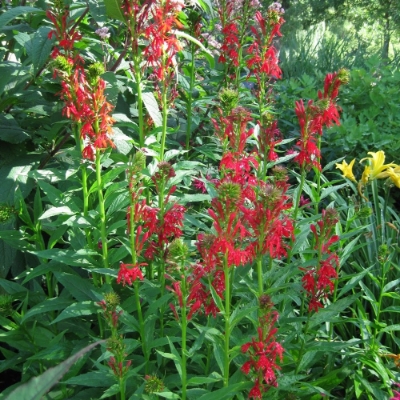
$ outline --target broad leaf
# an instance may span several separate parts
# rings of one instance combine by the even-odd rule
[[[60,379],[64,376],[75,362],[86,353],[92,350],[96,346],[105,341],[99,341],[88,346],[66,360],[57,366],[49,369],[41,375],[32,379],[27,383],[14,390],[5,400],[40,400],[51,388],[57,384]]]

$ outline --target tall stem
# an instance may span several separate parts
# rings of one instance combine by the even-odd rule
[[[101,232],[101,237],[102,255],[104,269],[109,267],[108,258],[108,248],[106,226],[106,217],[104,201],[103,190],[103,183],[101,173],[101,154],[99,149],[96,149],[96,169],[97,189],[99,204],[99,211],[101,227],[100,226]]]
[[[186,137],[186,150],[189,151],[190,147],[191,132],[192,118],[192,103],[195,78],[195,66],[194,59],[195,47],[193,43],[191,43],[191,56],[190,75],[189,90],[187,102],[186,107],[187,116]],[[186,158],[190,157],[189,156],[189,152],[186,153]]]
[[[228,386],[229,380],[229,373],[230,357],[229,353],[230,347],[230,305],[231,301],[230,270],[228,264],[227,258],[227,254],[224,255],[223,265],[225,281],[225,327],[224,350],[224,387]]]
[[[138,113],[139,135],[139,146],[142,147],[144,146],[144,129],[143,106],[142,86],[141,88],[142,78],[140,68],[140,63],[139,56],[136,54],[133,59],[134,63],[134,72],[137,88],[137,101]]]
[[[262,261],[262,255],[259,255],[257,258],[256,262],[257,266],[257,273],[258,283],[259,297],[261,297],[262,296],[264,291],[263,288],[263,280]]]
[[[182,310],[181,308],[182,324],[181,328],[182,330],[181,360],[182,378],[182,393],[181,400],[186,400],[187,373],[187,365],[186,367],[187,358],[186,354],[187,354],[187,308],[186,310],[187,304],[186,281],[186,277],[183,277],[182,286]]]
[[[167,100],[167,86],[165,81],[163,82],[162,97],[162,127],[161,146],[160,153],[159,158],[160,156],[160,161],[163,161],[164,157],[167,128],[168,109]]]

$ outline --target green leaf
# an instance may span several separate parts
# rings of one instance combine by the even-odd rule
[[[156,395],[164,398],[171,399],[180,399],[180,396],[171,392],[155,392]]]
[[[193,377],[189,379],[187,383],[188,386],[194,386],[221,381],[222,378],[218,379],[217,378],[205,377]]]
[[[106,9],[107,15],[111,18],[116,19],[120,21],[125,22],[125,19],[121,8],[122,4],[122,0],[104,0],[104,2]]]
[[[62,206],[60,207],[53,207],[47,210],[41,215],[39,219],[41,220],[49,218],[54,216],[67,215],[73,215],[76,213],[70,209],[70,208],[66,206]]]
[[[179,200],[180,204],[184,204],[194,202],[198,202],[211,201],[211,196],[208,194],[185,194],[181,196],[179,196]]]
[[[25,322],[36,315],[40,314],[44,314],[50,311],[60,310],[64,310],[66,308],[71,305],[71,299],[62,298],[58,297],[59,298],[54,298],[48,299],[36,305],[29,310],[24,316],[21,320],[21,324]]]
[[[0,140],[10,143],[17,144],[21,143],[26,140],[30,137],[18,124],[15,120],[13,116],[9,114],[4,115],[0,115]]]
[[[256,306],[249,307],[247,306],[241,307],[237,306],[232,313],[230,317],[230,333],[232,333],[232,331],[236,325],[236,324],[240,322],[243,318],[251,316],[252,312],[258,309],[258,307]]]
[[[334,317],[354,303],[360,294],[355,294],[357,295],[350,296],[343,299],[340,299],[323,309],[321,309],[310,318],[309,328],[311,328],[317,325],[330,321]]]
[[[41,67],[46,63],[49,58],[53,45],[55,38],[51,39],[48,38],[48,35],[51,30],[49,27],[41,26],[35,33],[32,38],[31,43],[32,43],[31,54],[32,61],[34,68],[34,73],[38,72]]]
[[[328,188],[324,189],[322,189],[321,197],[320,200],[321,200],[333,193],[337,192],[337,191],[346,186],[348,186],[347,183],[342,183],[341,185],[329,186]]]
[[[223,315],[225,312],[225,310],[224,305],[221,298],[217,293],[213,286],[210,283],[210,290],[214,301],[220,311]]]
[[[109,372],[107,370],[103,371],[93,371],[77,376],[71,378],[62,383],[65,383],[63,384],[78,385],[92,387],[109,387],[115,384],[115,377]]]
[[[30,192],[33,186],[32,180],[28,183],[28,173],[39,158],[37,157],[26,156],[16,160],[11,163],[1,167],[0,170],[0,180],[1,184],[0,197],[0,203],[4,203],[13,204],[16,196],[15,193],[18,187],[21,193],[22,198],[25,198]]]
[[[83,302],[71,304],[65,309],[61,313],[55,320],[50,323],[53,324],[61,321],[65,319],[83,316],[95,314],[99,311],[99,307],[92,301],[83,301]]]
[[[142,99],[147,111],[152,119],[154,123],[155,127],[160,127],[162,124],[162,115],[161,115],[157,101],[154,96],[155,95],[151,92],[143,92],[142,95]]]
[[[387,332],[400,331],[400,324],[393,324],[395,325],[391,325],[384,328],[379,331],[381,332]]]
[[[198,400],[214,400],[218,399],[219,400],[230,399],[234,398],[237,393],[247,389],[249,389],[253,386],[253,382],[242,382],[240,383],[232,384],[227,387],[208,393],[200,397]]]
[[[5,399],[7,400],[40,400],[51,388],[57,384],[60,379],[64,376],[75,362],[86,353],[92,350],[96,346],[105,341],[99,341],[88,346],[66,360],[57,366],[49,369],[41,375],[32,379],[27,383],[18,387]]]
[[[126,155],[132,150],[133,146],[132,142],[132,138],[131,138],[123,133],[119,128],[115,127],[114,126],[113,131],[112,139],[115,145],[118,152],[124,155]]]
[[[81,302],[88,300],[98,301],[97,297],[93,293],[94,287],[88,279],[84,279],[79,276],[60,272],[55,272],[54,274],[56,278],[68,291],[75,299]]]
[[[38,12],[43,12],[41,9],[32,7],[24,6],[19,6],[10,9],[4,13],[0,16],[0,30],[2,30],[6,25],[17,17],[24,14]]]

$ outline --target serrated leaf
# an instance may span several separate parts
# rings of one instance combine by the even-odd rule
[[[42,12],[42,10],[41,9],[27,6],[17,6],[19,7],[15,7],[8,10],[0,16],[0,30],[4,28],[6,25],[17,17],[21,15],[36,12]]]
[[[27,383],[20,386],[7,396],[5,400],[40,400],[52,387],[56,385],[61,378],[65,375],[76,361],[86,353],[92,350],[96,346],[104,341],[104,340],[92,344],[86,347],[57,366],[49,369],[41,375],[32,379]]]
[[[161,115],[157,101],[152,92],[143,92],[142,95],[142,99],[147,111],[152,119],[155,126],[156,127],[160,127],[162,124],[162,115]]]

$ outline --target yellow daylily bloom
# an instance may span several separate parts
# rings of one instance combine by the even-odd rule
[[[355,177],[352,171],[352,169],[356,159],[354,159],[348,164],[344,159],[343,162],[341,164],[337,163],[336,164],[336,169],[340,169],[342,171],[343,175],[343,177],[347,178],[355,182],[357,182]]]
[[[370,164],[369,175],[367,179],[366,177],[366,182],[368,179],[374,179],[379,178],[378,175],[380,174],[388,168],[391,167],[396,167],[397,165],[392,163],[388,164],[384,164],[385,160],[385,156],[384,151],[380,150],[382,151],[373,152],[369,152],[367,153],[371,155],[371,157],[366,157],[359,161],[362,162],[365,160],[370,160]],[[365,173],[366,175],[366,170],[364,170],[363,177],[364,178]]]
[[[380,173],[378,177],[376,178],[390,178],[396,187],[400,188],[400,166],[396,165],[395,168],[390,167],[385,170],[384,172]]]
[[[371,170],[370,166],[365,166],[362,176],[361,181],[364,185],[366,185],[368,181],[371,171]]]

